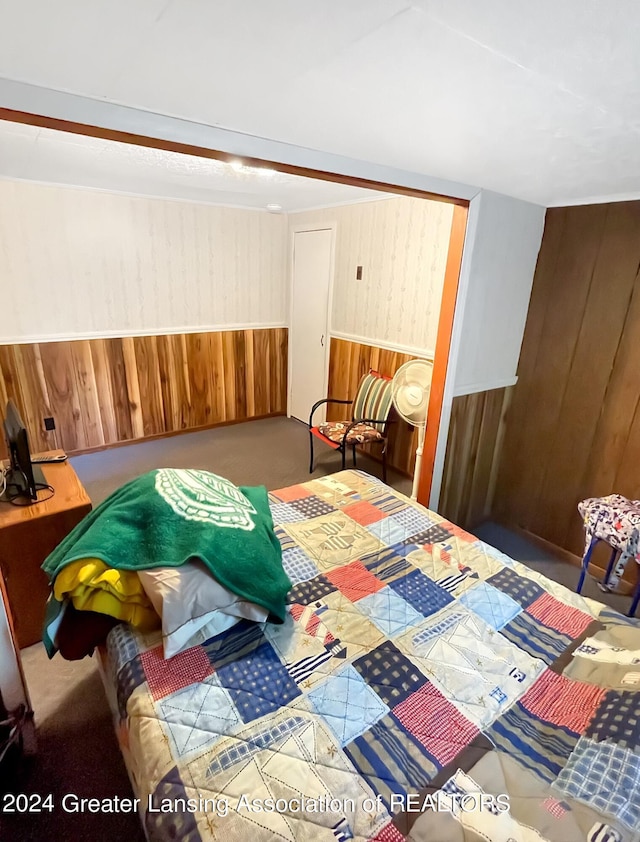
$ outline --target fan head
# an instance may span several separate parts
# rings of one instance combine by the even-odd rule
[[[397,412],[403,420],[416,427],[426,426],[426,418],[430,392],[433,364],[427,360],[415,359],[405,363],[399,368],[394,376],[392,384],[392,400]]]

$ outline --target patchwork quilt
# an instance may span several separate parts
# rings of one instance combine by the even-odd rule
[[[110,633],[103,663],[121,745],[149,840],[358,840],[436,842],[468,841],[631,842],[640,839],[640,624],[552,582],[360,471],[347,471],[270,493],[270,503],[287,573],[293,583],[286,622],[280,626],[245,622],[165,662],[159,636],[144,636],[121,624]]]

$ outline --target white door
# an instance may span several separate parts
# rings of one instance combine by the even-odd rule
[[[333,229],[325,229],[294,232],[293,255],[291,321],[289,337],[290,378],[289,395],[289,415],[307,423],[312,406],[316,401],[326,397],[328,369],[328,314],[330,287],[333,268]],[[319,410],[314,417],[314,422],[325,420],[324,412]]]

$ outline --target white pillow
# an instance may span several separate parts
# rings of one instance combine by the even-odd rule
[[[243,618],[258,622],[266,621],[269,611],[263,607],[246,600],[222,586],[201,562],[193,561],[178,567],[162,567],[138,571],[142,585],[162,621],[164,657],[169,658],[181,651],[201,643],[227,629]]]

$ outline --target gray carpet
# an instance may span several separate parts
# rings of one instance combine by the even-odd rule
[[[309,475],[309,437],[306,425],[292,419],[277,417],[140,443],[76,457],[71,461],[95,506],[123,483],[137,475],[158,467],[197,468],[212,471],[239,485],[264,485],[270,490],[290,485],[340,470],[340,457],[326,445],[316,442],[316,467],[313,475]],[[389,469],[388,483],[405,494],[411,494],[411,480]],[[377,476],[381,476],[381,466],[372,459],[358,455],[356,466]]]
[[[136,814],[65,814],[59,805],[64,794],[102,798],[131,795],[131,790],[112,727],[111,716],[94,660],[69,663],[58,657],[49,662],[40,643],[22,651],[23,663],[38,727],[39,751],[36,758],[18,765],[12,783],[13,791],[54,795],[55,812],[16,817],[0,816],[0,839],[77,842],[108,840],[112,842],[145,840]],[[132,477],[156,467],[187,467],[207,469],[226,476],[239,485],[265,484],[270,490],[308,480],[308,435],[305,427],[294,420],[276,418],[128,446],[73,458],[72,463],[95,504]],[[573,589],[577,580],[578,570],[544,553],[520,537],[491,523],[476,529],[478,536],[518,559]],[[339,458],[321,445],[315,477],[339,470]],[[629,600],[600,593],[590,581],[584,593],[627,611]],[[411,480],[390,471],[389,483],[404,493],[410,493]],[[359,456],[358,467],[379,476],[380,465]]]

